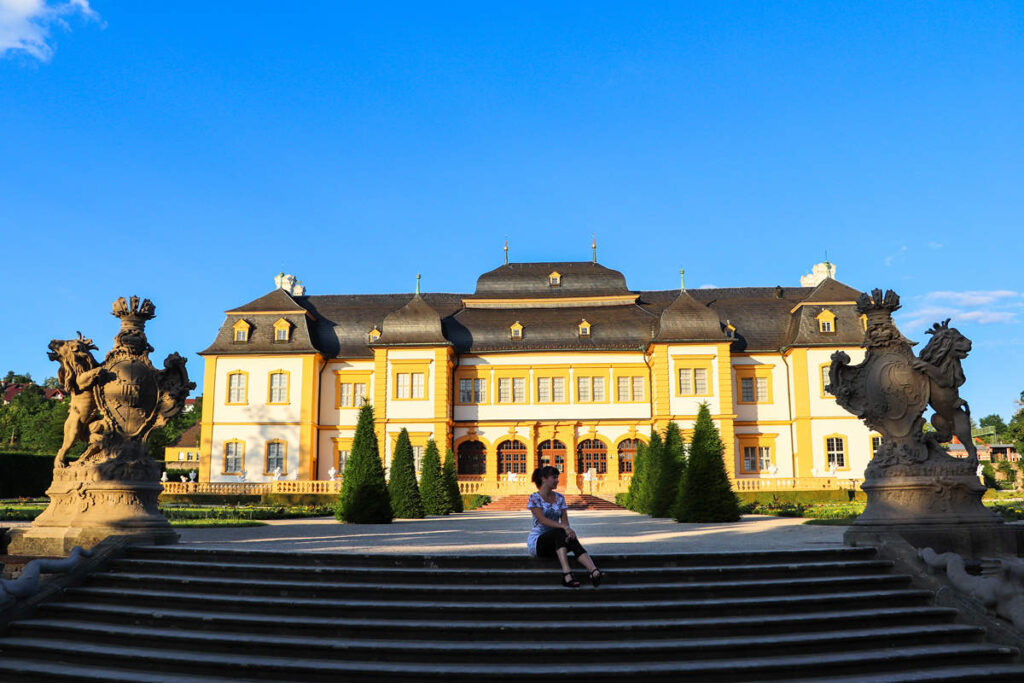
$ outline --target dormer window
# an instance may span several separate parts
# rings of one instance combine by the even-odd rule
[[[591,332],[591,326],[589,322],[584,319],[578,324],[579,334],[582,337],[586,337],[590,336]]]
[[[275,322],[273,327],[274,329],[274,342],[285,342],[290,341],[291,323],[282,318]]]
[[[560,286],[561,279],[561,275],[559,272],[555,271],[549,274],[549,285],[554,287]]]
[[[251,326],[246,320],[240,320],[233,325],[233,340],[237,343],[244,343],[249,341]]]
[[[380,339],[381,335],[381,331],[375,326],[369,333],[368,337],[370,343],[376,343]]]
[[[836,332],[836,315],[827,308],[816,316],[818,323],[820,332],[831,334]]]
[[[523,325],[517,321],[512,325],[510,327],[510,332],[511,338],[515,340],[522,339],[523,335]]]

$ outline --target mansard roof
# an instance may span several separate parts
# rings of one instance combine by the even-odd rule
[[[758,287],[639,291],[627,290],[621,273],[593,263],[551,262],[530,264],[508,264],[479,277],[476,294],[449,293],[292,296],[278,289],[230,312],[214,343],[201,354],[298,353],[318,352],[329,358],[369,358],[374,355],[369,336],[374,327],[383,334],[374,346],[413,344],[453,345],[458,353],[532,351],[643,350],[652,342],[727,342],[723,328],[727,323],[736,328],[731,344],[733,352],[778,351],[792,345],[822,346],[859,345],[863,332],[854,303],[860,292],[828,278],[816,287]],[[271,325],[282,316],[295,326],[290,343],[274,342]],[[837,315],[835,332],[824,336],[819,330],[816,315],[826,308]],[[248,343],[234,343],[232,326],[240,317],[254,326]],[[511,338],[510,326],[517,321],[524,326],[522,339]],[[547,278],[553,270],[561,273],[562,285],[551,288]],[[591,335],[579,335],[579,322],[585,318],[591,325]],[[598,297],[622,297],[610,302]],[[487,307],[474,304],[487,299]]]
[[[591,297],[631,294],[622,273],[592,262],[542,262],[538,263],[508,263],[478,277],[475,294],[468,298],[491,299]],[[560,274],[560,283],[557,287],[550,284],[549,277],[554,271]]]

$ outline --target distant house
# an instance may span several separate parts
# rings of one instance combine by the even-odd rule
[[[28,383],[18,383],[2,386],[3,405],[10,404],[16,396],[29,387],[35,385]],[[63,389],[57,388],[48,388],[42,387],[45,399],[60,401],[64,399],[66,395]]]
[[[994,462],[1001,462],[1005,461],[1012,462],[1021,462],[1021,455],[1016,450],[1014,444],[1008,444],[998,443],[996,444],[989,444],[991,451],[991,457]]]
[[[166,467],[184,469],[198,467],[199,463],[199,450],[201,426],[198,422],[186,430],[174,444],[165,448],[164,459]]]
[[[982,462],[988,462],[993,460],[992,455],[992,448],[975,436],[975,446],[977,450],[978,460]],[[953,436],[952,440],[948,445],[948,452],[951,456],[963,458],[967,457],[967,450],[957,437]]]

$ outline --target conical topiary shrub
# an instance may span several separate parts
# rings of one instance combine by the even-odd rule
[[[374,427],[374,416],[372,406],[368,404],[361,409],[349,459],[343,473],[342,490],[337,503],[335,513],[339,521],[364,524],[391,523],[393,515]]]
[[[427,515],[446,515],[452,512],[446,490],[439,452],[435,440],[429,439],[423,459],[419,489],[424,511]]]
[[[637,447],[633,460],[632,474],[625,502],[628,509],[641,513],[640,507],[643,503],[643,495],[641,492],[644,486],[644,481],[647,471],[647,451],[646,444],[638,440]]]
[[[652,429],[649,443],[645,446],[637,498],[632,509],[643,514],[652,514],[655,501],[656,486],[661,475],[664,445],[660,436],[656,430]]]
[[[657,470],[657,477],[651,484],[652,492],[650,506],[650,514],[654,517],[673,517],[673,506],[678,494],[680,480],[684,467],[684,445],[682,435],[677,424],[673,421],[669,423],[666,429],[663,444],[659,450],[659,464],[657,468],[651,468]]]
[[[447,449],[443,469],[443,474],[445,489],[448,499],[448,503],[452,512],[460,513],[464,511],[464,507],[458,483],[457,465],[455,455],[452,449]]]
[[[425,514],[417,483],[413,451],[407,430],[403,428],[398,437],[392,459],[388,487],[393,513],[396,518],[417,519],[423,518]]]
[[[739,502],[728,480],[723,459],[724,448],[718,431],[711,418],[708,406],[705,402],[700,406],[689,451],[688,461],[675,511],[675,519],[679,522],[734,522],[740,519]]]

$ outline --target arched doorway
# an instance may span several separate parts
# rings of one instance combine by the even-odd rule
[[[552,439],[542,442],[537,448],[538,466],[545,466],[550,465],[555,467],[561,473],[565,473],[565,459],[567,452],[565,444],[557,439]]]
[[[496,450],[498,467],[498,475],[509,474],[507,473],[527,474],[527,448],[521,441],[515,440],[507,440],[498,445]]]
[[[620,475],[627,474],[632,474],[634,461],[638,446],[640,442],[639,439],[631,439],[627,438],[622,440],[618,445],[618,472]]]
[[[476,475],[485,474],[486,470],[486,448],[482,442],[475,440],[463,441],[458,447],[457,452],[457,470],[459,475]]]
[[[605,474],[607,471],[607,448],[603,442],[597,439],[589,439],[579,442],[577,449],[577,471],[581,473],[585,473],[592,469],[598,474]]]

